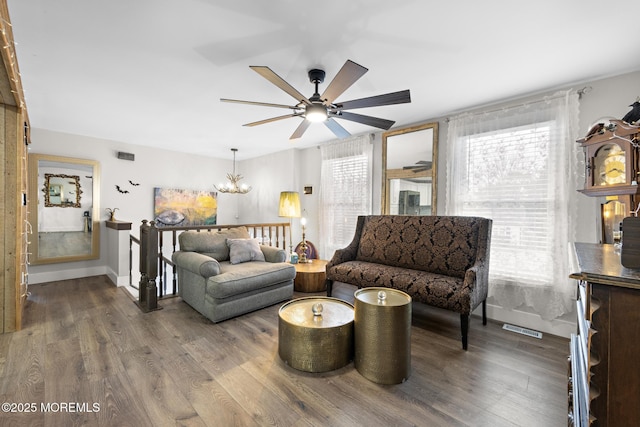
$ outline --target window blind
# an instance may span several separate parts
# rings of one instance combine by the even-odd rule
[[[336,250],[347,246],[353,238],[358,215],[371,214],[372,184],[372,148],[370,136],[360,136],[348,140],[322,146],[321,191],[320,195],[321,203],[321,212],[320,231],[322,244],[320,251],[324,259],[330,259]]]
[[[553,272],[549,242],[553,237],[553,216],[549,212],[554,210],[555,200],[553,189],[549,184],[549,146],[554,123],[546,122],[475,135],[467,136],[467,162],[464,192],[461,196],[462,215],[474,215],[492,218],[494,222],[492,234],[490,271],[494,277],[510,281],[547,283],[553,280]]]

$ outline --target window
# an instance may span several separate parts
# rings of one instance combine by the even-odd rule
[[[577,145],[576,140],[577,96],[564,95],[507,110],[462,116],[451,121],[449,131],[449,163],[447,214],[489,217],[493,219],[490,259],[490,295],[503,307],[511,309],[523,305],[530,306],[545,319],[552,319],[572,310],[573,289],[568,278],[568,247],[574,236],[573,218],[575,209],[573,202],[577,186]]]
[[[464,196],[459,214],[489,217],[494,220],[491,245],[491,255],[493,262],[490,270],[494,279],[549,283],[554,280],[553,263],[549,258],[552,254],[548,249],[554,237],[551,211],[555,211],[557,201],[550,185],[548,155],[552,123],[547,122],[534,125],[524,126],[483,134],[469,136],[466,146],[468,153],[465,188],[461,189]]]
[[[347,246],[353,240],[358,215],[371,215],[372,195],[372,148],[371,137],[367,135],[353,138],[321,146],[322,159],[320,201],[321,211],[320,225],[321,257],[325,259],[330,259],[336,250]]]

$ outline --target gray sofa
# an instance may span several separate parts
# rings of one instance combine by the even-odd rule
[[[406,292],[415,301],[460,313],[462,346],[466,351],[469,320],[469,314],[482,303],[483,324],[486,324],[486,301],[488,289],[489,255],[491,236],[492,220],[478,217],[448,216],[414,216],[372,215],[358,217],[354,238],[347,248],[338,250],[326,266],[327,286],[327,295],[331,297],[333,281],[337,281],[362,287],[390,287]]]
[[[284,250],[269,246],[259,245],[256,240],[251,239],[245,227],[238,227],[216,232],[204,232],[186,231],[179,235],[180,250],[173,253],[172,260],[177,270],[179,296],[188,304],[200,313],[215,323],[275,304],[293,298],[293,284],[296,273],[295,266],[285,262],[287,255]]]

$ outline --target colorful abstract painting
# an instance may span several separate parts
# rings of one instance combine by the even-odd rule
[[[216,224],[217,216],[217,193],[209,191],[201,191],[174,189],[154,188],[154,218],[158,227],[208,225]]]

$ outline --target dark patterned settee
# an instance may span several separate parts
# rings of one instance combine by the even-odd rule
[[[486,302],[488,287],[489,252],[491,236],[492,220],[478,217],[448,216],[411,216],[373,215],[358,217],[355,235],[348,247],[336,251],[326,268],[327,280],[327,295],[331,296],[334,281],[355,285],[359,287],[388,287],[406,292],[415,301],[460,313],[462,342],[463,349],[467,350],[467,338],[470,313],[482,303],[483,324],[486,324]]]

